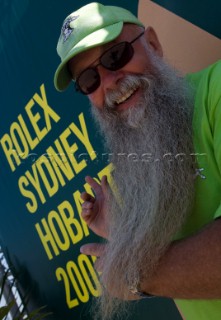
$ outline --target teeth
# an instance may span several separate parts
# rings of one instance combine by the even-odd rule
[[[125,93],[125,95],[124,95],[120,98],[116,100],[116,102],[118,105],[122,103],[128,99],[137,89],[138,88],[134,88],[130,90]]]

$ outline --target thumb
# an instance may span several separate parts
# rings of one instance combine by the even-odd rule
[[[80,248],[80,252],[84,254],[94,256],[99,257],[104,253],[105,249],[105,246],[107,245],[100,243],[87,243],[89,244],[82,245]]]

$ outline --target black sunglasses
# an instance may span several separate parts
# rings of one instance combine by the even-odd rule
[[[134,42],[142,36],[145,33],[143,32],[130,42],[125,41],[118,43],[105,51],[97,60],[100,62],[94,66],[89,67],[82,71],[78,76],[75,83],[75,89],[86,95],[90,94],[96,90],[100,85],[101,80],[97,67],[100,65],[109,70],[114,71],[118,70],[125,66],[132,58],[134,54],[134,50],[132,44]]]

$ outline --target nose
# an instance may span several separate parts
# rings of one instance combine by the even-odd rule
[[[115,89],[117,86],[119,80],[122,79],[123,75],[123,72],[120,70],[112,71],[107,69],[102,66],[99,66],[98,69],[101,81],[101,86],[104,91],[105,92],[110,89]]]

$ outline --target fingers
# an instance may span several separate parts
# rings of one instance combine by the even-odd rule
[[[82,246],[81,245],[80,252],[86,255],[90,255],[98,257],[102,256],[104,253],[105,248],[105,244],[97,243],[88,243],[90,244],[86,244]]]
[[[89,176],[88,175],[85,179],[90,185],[93,189],[96,195],[96,196],[100,197],[99,196],[106,193],[108,187],[107,176],[103,176],[101,180],[101,184],[97,183],[95,179],[94,179]],[[85,201],[84,202],[82,205],[82,208],[85,209],[91,209],[93,206],[93,202],[94,204],[96,200],[93,196],[86,192],[83,192],[81,195],[81,199]]]
[[[103,177],[102,175],[101,183],[101,187],[105,195],[106,194],[107,194],[109,186],[107,179],[107,177],[105,174]]]
[[[82,205],[82,209],[92,209],[94,204],[92,203],[94,202],[85,201]]]
[[[85,179],[87,183],[91,186],[97,196],[102,193],[102,189],[101,186],[96,180],[89,176],[86,176]]]
[[[91,186],[94,191],[96,195],[97,196],[98,196],[103,193],[105,194],[107,192],[108,186],[107,176],[105,175],[103,175],[101,180],[101,184],[99,184],[96,180],[89,176],[86,176],[85,179],[87,183]]]
[[[83,204],[82,206],[82,210],[81,215],[82,217],[89,227],[90,227],[91,221],[92,221],[94,217],[93,216],[93,207],[88,209],[84,208],[83,209]],[[84,205],[86,205],[85,202]],[[93,203],[92,205],[93,206]]]
[[[106,202],[105,201],[107,200],[104,194],[106,191],[108,187],[107,177],[103,176],[101,180],[101,184],[100,184],[94,179],[89,176],[88,175],[85,179],[90,185],[93,188],[96,195],[96,198],[85,192],[81,194],[81,198],[83,199],[81,216],[87,224],[90,229],[95,233],[100,236],[107,238],[107,235],[106,230],[107,230],[105,218],[106,210],[105,212],[106,207],[105,206]]]
[[[84,191],[81,195],[81,199],[85,201],[94,202],[95,202],[95,198],[91,195],[85,192]]]
[[[81,195],[82,200],[84,200],[84,203],[82,205],[82,210],[81,214],[84,220],[88,223],[89,223],[90,217],[92,213],[93,208],[95,200],[95,198],[89,194],[85,192],[84,191]]]

